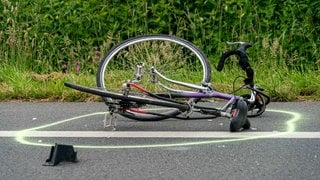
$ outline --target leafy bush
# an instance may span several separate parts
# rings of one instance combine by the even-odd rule
[[[0,63],[12,65],[39,73],[49,73],[55,71],[72,71],[76,72],[83,71],[94,73],[99,59],[117,42],[137,35],[154,33],[171,34],[184,38],[193,42],[205,52],[214,64],[222,51],[226,49],[224,42],[241,40],[253,42],[254,47],[250,52],[250,56],[257,61],[271,61],[275,64],[284,64],[290,68],[302,71],[308,69],[318,70],[320,65],[319,45],[320,41],[320,14],[319,10],[320,2],[310,0],[300,1],[286,0],[281,3],[274,0],[265,1],[255,0],[251,1],[237,0],[216,1],[212,0],[173,0],[129,1],[117,0],[112,1],[104,0],[69,0],[65,1],[57,0],[36,0],[32,1],[12,0],[1,0],[0,9]]]

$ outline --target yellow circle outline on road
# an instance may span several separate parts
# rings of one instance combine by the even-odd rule
[[[251,140],[271,137],[280,135],[290,133],[295,131],[295,123],[300,120],[301,116],[299,113],[289,111],[279,110],[266,110],[268,111],[280,113],[288,114],[292,116],[292,118],[286,121],[287,129],[285,132],[281,132],[268,135],[250,137],[230,139],[207,140],[201,141],[184,142],[174,143],[148,144],[126,145],[73,145],[77,148],[100,149],[120,149],[143,148],[149,148],[168,147],[187,146],[200,145],[220,143],[235,142]],[[87,114],[63,120],[57,122],[44,125],[32,128],[19,131],[15,136],[15,140],[21,144],[37,146],[53,146],[53,144],[44,143],[27,141],[24,136],[26,132],[39,130],[42,129],[47,128],[75,120],[91,116],[100,115],[106,114],[106,112],[97,112],[95,113]]]

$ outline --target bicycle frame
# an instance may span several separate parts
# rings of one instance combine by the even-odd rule
[[[200,92],[187,91],[169,88],[158,81],[154,81],[152,82],[156,83],[170,92],[168,96],[172,97],[173,98],[197,98],[195,99],[202,98],[216,98],[220,99],[229,100],[228,101],[223,107],[218,109],[214,108],[213,109],[225,112],[237,99],[242,99],[242,97],[230,94],[220,92],[216,91],[209,87],[211,85],[205,85],[208,87],[196,85],[183,82],[174,80],[171,79],[166,77],[156,70],[155,67],[151,67],[150,71],[153,75],[153,79],[155,79],[155,76],[159,77],[171,83],[183,86],[189,88],[198,90]],[[127,85],[125,86],[131,86],[137,89],[142,92],[149,94],[150,92],[137,84],[134,82],[138,82],[142,79],[139,79],[139,80],[131,82],[130,81],[126,83]],[[254,96],[251,98],[254,102],[254,98],[255,92],[251,90],[251,96]],[[229,117],[230,115],[223,113],[223,115]],[[142,68],[141,65],[139,68]],[[140,69],[138,70],[141,71]]]

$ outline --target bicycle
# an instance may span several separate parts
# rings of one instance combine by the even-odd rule
[[[229,94],[216,91],[211,83],[211,66],[205,54],[193,44],[186,40],[175,36],[163,35],[145,35],[131,38],[126,40],[115,46],[107,52],[104,58],[100,62],[96,78],[97,87],[93,88],[66,82],[65,86],[84,92],[101,96],[107,106],[111,116],[108,123],[115,128],[114,115],[115,113],[133,120],[146,121],[157,121],[172,118],[184,120],[209,119],[220,117],[230,118],[230,132],[240,131],[244,129],[250,129],[251,124],[247,117],[253,117],[260,116],[265,110],[267,105],[270,101],[270,97],[264,93],[263,89],[254,84],[254,72],[249,63],[246,51],[251,45],[245,42],[228,42],[228,44],[237,45],[240,47],[223,53],[216,70],[220,71],[223,69],[226,59],[233,55],[239,56],[239,66],[246,72],[246,77],[239,76],[234,82],[241,77],[244,83],[241,87]],[[250,92],[241,96],[234,94],[242,89],[246,89]],[[225,100],[222,107],[217,107],[213,103],[221,100]]]

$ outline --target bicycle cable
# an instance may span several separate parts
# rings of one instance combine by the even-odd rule
[[[244,85],[245,86],[247,85],[245,84],[240,87],[236,89],[235,88],[235,84],[237,80],[237,79],[241,78],[245,79],[247,77],[242,76],[238,76],[234,79],[233,84],[233,91],[228,94],[233,94],[234,96],[236,92],[242,89],[243,89]]]

